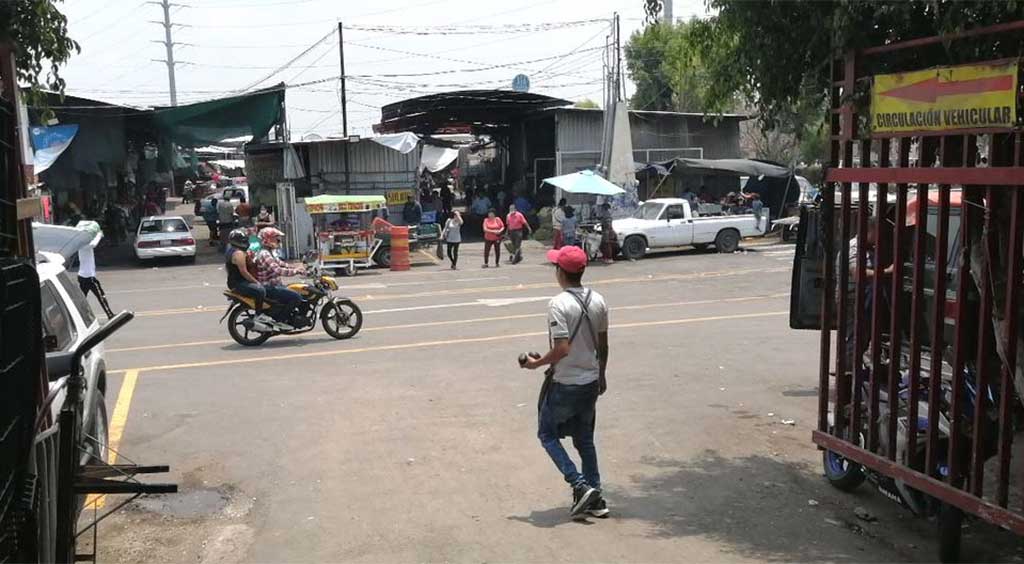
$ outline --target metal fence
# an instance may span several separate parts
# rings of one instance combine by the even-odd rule
[[[1011,467],[1015,420],[1024,386],[1020,324],[1024,219],[1022,133],[1014,128],[869,134],[864,128],[867,107],[855,105],[853,96],[879,59],[994,33],[1009,34],[1018,42],[1024,32],[1024,21],[983,30],[883,46],[846,54],[833,63],[831,161],[821,208],[823,246],[819,402],[819,418],[813,439],[818,445],[939,501],[1024,536],[1024,473]]]

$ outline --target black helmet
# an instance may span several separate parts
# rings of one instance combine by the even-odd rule
[[[249,245],[249,235],[245,229],[234,229],[229,234],[228,240],[231,246],[244,250],[248,249]]]

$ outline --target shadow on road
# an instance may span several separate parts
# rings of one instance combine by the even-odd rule
[[[613,512],[612,519],[641,521],[652,538],[663,539],[686,537],[700,537],[723,544],[728,550],[749,558],[765,561],[865,561],[869,553],[850,550],[853,539],[847,539],[838,547],[834,541],[847,535],[849,528],[837,528],[822,521],[825,515],[810,510],[805,503],[812,491],[821,489],[824,485],[810,477],[807,469],[768,457],[756,455],[740,458],[725,458],[711,450],[690,461],[645,457],[640,462],[658,471],[634,477],[629,486],[607,488],[606,494]],[[549,528],[570,522],[564,506],[555,509],[536,511],[526,516],[509,516],[509,520],[527,523],[539,528]],[[854,524],[857,533],[870,534]]]

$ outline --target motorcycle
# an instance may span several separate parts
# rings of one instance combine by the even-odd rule
[[[909,445],[910,426],[909,421],[910,385],[909,356],[901,354],[900,379],[896,401],[892,402],[884,390],[879,390],[878,422],[879,452],[888,452],[888,426],[890,409],[897,409],[896,460],[911,467],[924,468],[927,457],[926,449],[929,426],[928,415],[931,401],[938,404],[937,425],[938,429],[937,456],[930,474],[943,477],[948,476],[950,471],[949,444],[951,429],[949,417],[953,395],[952,370],[945,362],[943,374],[935,376],[928,373],[926,367],[930,365],[929,355],[922,355],[919,386],[915,448],[911,451]],[[824,450],[822,456],[824,475],[831,485],[844,492],[851,492],[867,481],[886,497],[918,516],[930,517],[935,516],[942,531],[958,532],[964,515],[960,510],[908,485],[902,481],[864,467],[831,450]],[[973,362],[964,367],[962,396],[964,400],[963,417],[969,421],[973,420],[979,395],[984,395],[988,406],[999,405],[999,395],[996,387],[990,384],[984,389],[978,389]],[[986,460],[997,452],[998,419],[993,409],[988,409],[981,421],[986,427],[981,453]],[[943,545],[939,548],[942,554],[953,554],[959,551],[959,534],[941,536]],[[869,423],[865,414],[858,432],[858,444],[865,445]],[[940,397],[929,398],[930,380],[933,376],[940,378]],[[861,375],[860,394],[862,399],[869,397],[868,374]],[[847,422],[850,418],[852,406],[846,405]],[[834,422],[834,413],[829,413],[830,427]]]
[[[302,295],[302,300],[293,306],[285,326],[279,325],[266,330],[255,323],[256,312],[253,299],[230,290],[222,292],[231,304],[220,321],[227,319],[228,331],[234,341],[244,346],[259,346],[273,336],[302,334],[313,330],[319,318],[322,328],[332,337],[339,340],[348,339],[356,335],[362,327],[363,317],[361,310],[352,300],[342,297],[336,297],[331,294],[339,288],[334,278],[323,274],[322,269],[315,265],[307,265],[307,277],[310,282],[291,283],[286,287]],[[270,310],[275,304],[270,300],[265,300],[263,307],[264,311]]]

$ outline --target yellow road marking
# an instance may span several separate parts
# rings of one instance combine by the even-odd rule
[[[544,317],[544,313],[537,314],[527,314],[442,321],[372,327],[363,327],[362,332],[384,331],[467,324],[495,321],[513,320]],[[721,299],[634,305],[611,308],[611,311],[636,310],[659,308],[737,302],[754,301],[789,296],[789,293]],[[219,339],[217,340],[195,341],[190,342],[105,349],[107,353],[130,352],[139,351],[234,343],[232,339]]]
[[[484,287],[464,288],[428,291],[403,294],[390,294],[355,296],[350,297],[356,301],[393,300],[452,295],[484,294],[558,287],[556,282],[539,283]],[[595,286],[642,282],[656,282],[737,276],[747,274],[791,271],[787,266],[776,268],[737,270],[657,276],[624,277],[590,281],[586,286]],[[145,317],[197,313],[223,313],[227,303],[223,304],[136,312],[136,317]]]
[[[370,352],[378,352],[486,342],[547,335],[547,331],[481,337],[428,341],[371,347],[298,353],[257,357],[249,356],[239,358],[143,367],[132,369],[138,372],[145,371],[160,371],[228,365],[235,365],[304,358],[336,356]],[[673,325],[724,320],[746,319],[772,316],[787,315],[788,311],[768,312],[718,316],[620,324],[610,325],[612,329]],[[121,371],[111,371],[116,373]]]
[[[433,262],[433,264],[438,264],[441,262],[434,256],[429,254],[429,253],[422,249],[421,248],[418,252]]]
[[[121,440],[125,429],[132,399],[140,370],[135,368],[124,371],[124,376],[112,416],[109,423],[108,432],[108,446],[109,454],[108,461],[110,465],[116,464]],[[86,501],[86,506],[94,504],[96,508],[101,509],[105,506],[105,495],[91,494]]]

